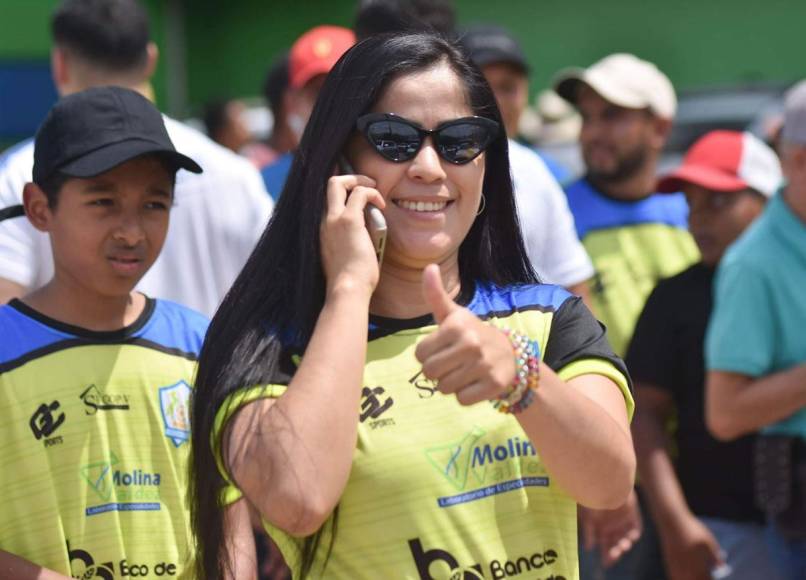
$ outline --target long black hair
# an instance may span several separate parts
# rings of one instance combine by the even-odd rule
[[[468,102],[474,114],[495,120],[503,128],[486,152],[483,190],[487,206],[476,218],[459,251],[460,283],[465,289],[482,280],[502,285],[537,282],[536,277],[527,260],[518,224],[509,169],[507,140],[494,96],[479,70],[450,42],[431,34],[379,35],[360,42],[343,55],[325,81],[297,151],[285,187],[267,229],[213,319],[201,353],[192,409],[192,453],[190,483],[191,520],[197,548],[196,573],[199,578],[220,579],[229,556],[223,529],[223,512],[218,500],[225,481],[220,477],[210,441],[216,412],[228,395],[247,386],[266,384],[276,371],[278,337],[304,351],[324,303],[325,283],[320,254],[319,228],[326,202],[326,183],[355,128],[356,118],[369,111],[392,80],[445,62],[465,86]]]

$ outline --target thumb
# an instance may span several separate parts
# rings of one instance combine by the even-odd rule
[[[429,264],[423,272],[422,285],[424,297],[432,312],[437,323],[441,323],[453,311],[459,307],[453,301],[447,293],[442,282],[439,265],[433,264]]]

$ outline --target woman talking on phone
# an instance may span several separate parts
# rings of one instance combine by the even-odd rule
[[[195,569],[200,578],[222,578],[231,562],[249,551],[222,533],[223,506],[243,496],[260,512],[265,528],[280,548],[295,578],[577,578],[576,504],[609,509],[622,505],[632,488],[635,460],[628,425],[633,405],[625,367],[607,345],[604,331],[578,299],[557,287],[539,284],[526,259],[518,228],[507,157],[507,143],[494,97],[480,73],[448,42],[430,35],[377,36],[357,44],[341,58],[325,82],[271,223],[214,319],[201,356],[193,409],[193,465],[191,499],[199,556]],[[388,226],[385,254],[380,267],[363,216],[368,203],[382,210]]]

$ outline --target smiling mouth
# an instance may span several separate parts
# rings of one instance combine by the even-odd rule
[[[436,212],[443,211],[452,200],[448,200],[435,202],[431,202],[402,200],[394,200],[393,203],[397,206],[410,211],[423,212]]]

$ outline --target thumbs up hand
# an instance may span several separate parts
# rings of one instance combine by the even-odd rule
[[[437,382],[439,390],[446,394],[454,393],[460,404],[468,405],[495,398],[502,394],[514,380],[516,372],[512,347],[507,337],[499,330],[483,322],[469,310],[456,304],[447,293],[443,285],[439,266],[431,264],[423,272],[423,295],[433,314],[439,328],[419,343],[415,351],[416,358],[421,362],[424,376]]]

